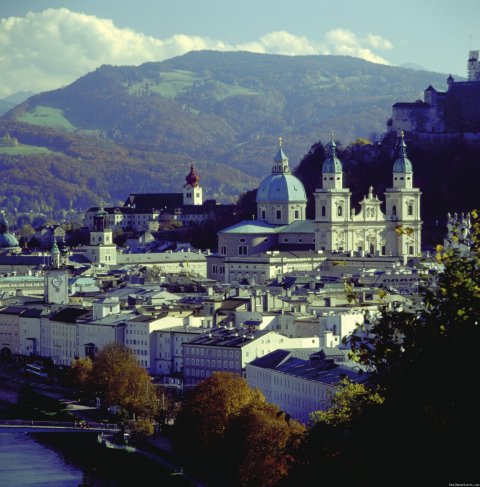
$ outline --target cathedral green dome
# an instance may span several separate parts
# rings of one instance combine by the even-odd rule
[[[288,173],[281,174],[277,173],[270,175],[263,180],[258,189],[256,199],[257,203],[268,202],[306,202],[307,200],[304,187],[301,181],[296,177]]]
[[[322,169],[322,173],[342,173],[343,170],[341,161],[338,158],[336,154],[336,145],[334,141],[332,135],[332,140],[327,146],[327,157],[324,162]]]
[[[19,247],[19,242],[13,234],[9,232],[8,223],[3,213],[0,213],[0,249],[3,249]]]
[[[413,169],[411,161],[408,158],[406,148],[406,146],[404,139],[403,131],[398,145],[398,151],[397,158],[394,163],[393,169],[393,173],[413,173]]]
[[[288,162],[288,158],[283,151],[282,146],[282,140],[280,137],[278,151],[276,155],[273,159],[274,163],[272,167],[272,173],[263,180],[257,191],[256,203],[281,202],[299,202],[306,203],[307,199],[304,187],[301,181],[290,173]]]

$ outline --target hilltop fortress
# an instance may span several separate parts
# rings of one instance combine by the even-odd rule
[[[415,132],[429,134],[456,135],[460,134],[475,138],[480,137],[480,73],[479,50],[470,51],[467,67],[468,71],[468,81],[457,81],[450,75],[447,80],[448,88],[446,92],[438,91],[430,85],[424,92],[424,100],[418,100],[412,103],[408,102],[399,102],[394,104],[392,108],[392,117],[388,122],[388,131],[394,131],[399,135],[401,131]]]

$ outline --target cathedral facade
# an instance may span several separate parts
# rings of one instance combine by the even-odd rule
[[[322,188],[315,191],[315,249],[320,250],[357,252],[359,256],[366,254],[392,256],[418,256],[421,252],[421,245],[420,190],[413,186],[413,166],[407,155],[406,146],[402,133],[397,146],[397,157],[393,165],[392,186],[385,191],[385,214],[381,208],[382,201],[373,193],[373,187],[369,187],[369,192],[360,203],[360,210],[357,214],[351,206],[351,193],[348,188],[343,188],[343,170],[341,162],[337,157],[335,144],[333,139],[328,146],[328,156],[323,165],[322,172]]]
[[[300,180],[290,173],[288,161],[281,144],[273,162],[272,173],[263,180],[257,191],[257,218],[243,221],[218,232],[218,253],[208,257],[208,277],[227,282],[247,280],[262,283],[280,273],[296,270],[313,270],[323,260],[336,253],[343,252],[360,257],[368,255],[400,258],[419,256],[421,252],[421,228],[420,206],[421,192],[413,185],[413,170],[402,132],[397,145],[397,152],[392,171],[392,186],[385,191],[384,198],[385,204],[375,195],[372,187],[360,203],[361,210],[357,213],[352,207],[350,190],[343,185],[343,166],[336,153],[336,147],[333,137],[327,148],[328,156],[322,166],[322,188],[315,190],[315,220],[305,219],[307,198],[304,187]],[[289,261],[287,268],[280,263]]]

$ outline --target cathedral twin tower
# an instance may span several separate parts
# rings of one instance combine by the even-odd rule
[[[421,234],[420,201],[421,191],[413,186],[413,172],[412,163],[408,158],[403,133],[397,146],[397,157],[393,166],[393,186],[385,191],[385,214],[380,210],[381,201],[373,193],[373,187],[369,188],[369,193],[360,203],[361,208],[358,214],[351,207],[351,193],[348,188],[343,188],[343,171],[341,162],[337,157],[335,144],[333,140],[328,145],[328,156],[323,165],[322,172],[322,188],[315,191],[315,246],[317,250],[338,251],[354,251],[360,254],[367,253],[375,255],[402,256],[418,256],[421,252]]]

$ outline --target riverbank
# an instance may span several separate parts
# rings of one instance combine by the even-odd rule
[[[84,473],[84,480],[78,487],[91,487],[110,486],[129,487],[133,485],[146,486],[164,486],[191,487],[203,485],[194,482],[185,475],[172,475],[175,471],[175,466],[159,456],[149,452],[138,450],[134,453],[107,448],[97,443],[97,434],[71,434],[41,433],[32,435],[36,441],[58,453],[65,461],[81,469]]]

